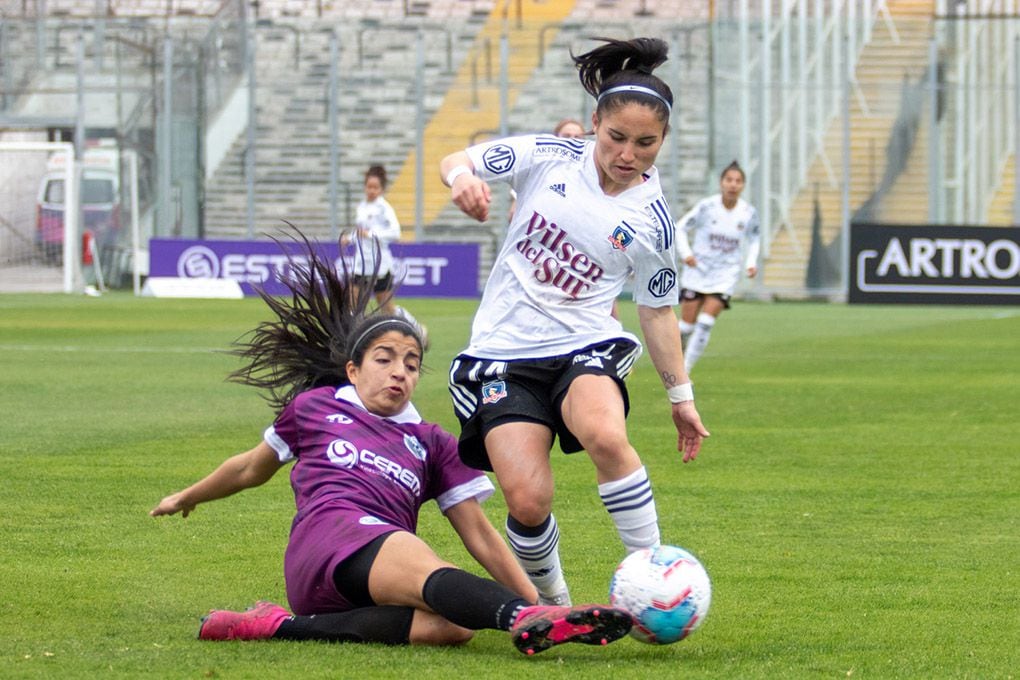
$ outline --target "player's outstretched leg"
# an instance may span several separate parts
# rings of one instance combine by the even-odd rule
[[[559,644],[570,642],[594,645],[606,645],[625,636],[634,624],[631,615],[623,610],[601,605],[583,605],[570,607],[540,606],[525,607],[519,614],[511,629],[511,633],[514,644],[523,654],[532,655]]]

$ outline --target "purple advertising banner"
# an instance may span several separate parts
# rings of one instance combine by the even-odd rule
[[[296,245],[285,242],[259,241],[150,239],[149,275],[154,277],[219,278],[236,280],[246,295],[255,295],[253,284],[262,284],[269,294],[285,294],[287,290],[280,281],[287,276],[288,251],[300,259],[300,251]],[[470,298],[478,296],[479,250],[477,244],[420,243],[394,243],[390,247],[396,262],[394,274],[400,296],[412,297]],[[337,243],[315,243],[322,255],[337,261],[339,270],[339,249]]]

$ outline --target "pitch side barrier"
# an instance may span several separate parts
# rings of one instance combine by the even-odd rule
[[[300,248],[287,242],[259,241],[152,239],[150,243],[149,277],[188,279],[222,279],[236,281],[245,295],[255,295],[254,284],[261,284],[270,294],[284,294],[288,291],[281,282],[287,278],[290,267],[289,253],[296,261],[301,261]],[[395,275],[400,295],[408,297],[471,298],[478,296],[479,268],[479,248],[477,244],[446,243],[393,243],[390,248],[396,262]],[[317,243],[322,255],[336,261],[339,270],[342,257],[348,258],[348,271],[353,258],[352,252],[341,254],[337,243]]]
[[[1020,304],[1020,227],[995,227],[926,225],[852,224],[851,229],[849,303],[973,304],[1010,305]]]

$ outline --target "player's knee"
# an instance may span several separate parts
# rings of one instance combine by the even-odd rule
[[[506,496],[507,507],[510,515],[523,525],[532,527],[541,525],[551,513],[551,497],[547,499],[544,495],[531,495],[522,492]]]
[[[600,442],[593,444],[587,449],[589,456],[599,473],[601,478],[612,479],[618,479],[629,474],[642,465],[640,459],[636,451],[629,443],[625,437],[620,442]]]

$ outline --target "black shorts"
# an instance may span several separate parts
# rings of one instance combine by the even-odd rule
[[[721,301],[725,309],[730,309],[730,301],[732,296],[719,293],[705,293],[686,288],[682,288],[680,292],[680,300],[681,302],[707,298],[708,297],[715,297]]]
[[[395,532],[388,532],[377,537],[335,567],[333,575],[334,584],[339,594],[357,607],[375,606],[376,604],[370,595],[369,586],[369,574],[380,549],[385,540]]]
[[[456,414],[461,424],[459,451],[462,461],[473,468],[492,471],[492,467],[484,444],[485,434],[494,427],[508,422],[533,422],[547,426],[559,439],[561,448],[566,454],[582,450],[582,445],[563,423],[561,409],[562,402],[572,381],[582,374],[605,375],[615,380],[622,394],[626,414],[629,410],[629,397],[624,382],[640,354],[640,346],[630,340],[616,339],[565,355],[547,358],[506,361],[479,358],[461,354],[452,362],[449,386]]]
[[[392,291],[394,282],[392,271],[382,276],[376,277],[365,275],[353,275],[349,278],[353,284],[359,288],[364,288],[370,286],[376,294]]]

